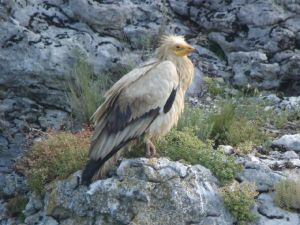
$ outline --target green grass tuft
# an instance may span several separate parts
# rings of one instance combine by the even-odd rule
[[[232,122],[225,133],[225,144],[229,144],[233,146],[236,146],[242,143],[249,142],[249,141],[253,143],[254,144],[260,144],[266,141],[266,136],[259,130],[259,126],[255,123],[255,121],[248,120],[245,118],[237,118],[236,120],[232,121]]]
[[[300,212],[300,178],[293,180],[289,179],[283,180],[279,182],[275,185],[275,196],[274,200],[276,204],[277,205],[282,208],[289,210]]]
[[[255,221],[256,217],[251,211],[251,208],[254,206],[255,202],[255,197],[258,193],[256,191],[256,185],[253,183],[244,182],[243,184],[236,183],[226,186],[220,189],[224,199],[224,202],[225,206],[237,221],[237,224],[241,225],[245,225],[249,222]]]
[[[220,84],[217,80],[216,78],[206,77],[205,76],[203,80],[208,92],[214,96],[225,96],[225,87],[221,85]]]
[[[212,125],[212,128],[210,136],[217,144],[222,144],[226,143],[227,140],[226,133],[229,129],[232,124],[235,120],[235,110],[236,106],[232,103],[231,102],[224,104],[221,108],[219,112],[210,114],[207,122]]]
[[[36,193],[43,193],[45,184],[57,179],[67,178],[66,177],[77,170],[82,168],[86,162],[90,139],[90,131],[83,131],[76,134],[74,134],[67,132],[49,132],[46,139],[35,143],[34,144],[29,152],[22,160],[17,163],[17,168],[22,168],[27,180],[30,189]]]
[[[255,107],[254,109],[246,107],[244,108],[243,102],[236,103],[231,100],[227,100],[217,105],[216,109],[205,110],[199,107],[186,107],[185,111],[178,122],[178,130],[188,129],[193,130],[194,134],[199,137],[202,141],[207,142],[207,140],[212,140],[217,145],[223,144],[235,146],[245,142],[250,141],[254,144],[262,144],[266,139],[266,135],[261,130],[262,123],[260,118],[254,116],[259,115]],[[256,106],[252,103],[253,106]]]
[[[87,63],[86,59],[78,54],[80,53],[75,53],[77,57],[77,60],[74,67],[72,75],[69,80],[66,81],[66,86],[69,91],[67,95],[71,108],[73,116],[81,122],[89,124],[90,123],[90,119],[93,114],[99,106],[104,100],[104,95],[107,89],[111,86],[113,82],[109,74],[105,74],[98,76],[96,76],[93,74],[91,66]]]

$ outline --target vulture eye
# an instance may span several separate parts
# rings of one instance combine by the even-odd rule
[[[176,49],[180,49],[180,46],[178,45],[177,44]]]

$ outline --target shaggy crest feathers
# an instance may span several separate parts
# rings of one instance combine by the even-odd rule
[[[177,45],[188,45],[183,36],[168,35],[164,35],[163,37],[162,35],[160,42],[160,46],[156,49],[155,54],[158,59],[163,61],[164,60],[170,60],[176,63],[178,57],[174,57],[173,48]]]
[[[160,45],[172,45],[176,43],[186,44],[186,42],[184,36],[167,35],[166,35],[161,36]]]

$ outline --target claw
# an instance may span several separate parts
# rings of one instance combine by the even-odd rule
[[[158,154],[157,154],[155,145],[148,139],[145,142],[145,156],[148,158],[150,158],[158,156]]]

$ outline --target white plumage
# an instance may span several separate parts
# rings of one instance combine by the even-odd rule
[[[181,36],[165,36],[162,40],[161,46],[156,51],[156,58],[142,66],[136,68],[124,76],[112,86],[112,88],[105,94],[106,100],[96,111],[93,116],[95,123],[95,130],[92,139],[89,155],[90,159],[85,168],[82,175],[82,184],[89,184],[92,178],[105,176],[110,167],[117,159],[124,146],[134,140],[143,138],[146,146],[146,153],[149,158],[155,154],[155,147],[151,141],[165,135],[177,122],[184,107],[184,95],[193,78],[194,68],[187,56],[193,49]]]

